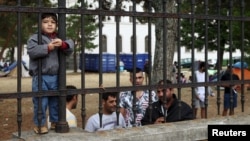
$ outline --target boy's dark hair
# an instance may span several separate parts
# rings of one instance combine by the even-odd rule
[[[67,95],[66,98],[66,102],[70,102],[73,98],[75,96],[77,96],[77,94],[73,94],[75,95]],[[66,89],[70,90],[71,89],[78,89],[74,86],[72,85],[68,85],[67,84]]]
[[[109,96],[114,97],[115,98],[117,94],[117,92],[106,92],[102,94],[102,99],[106,101],[107,101]]]
[[[55,20],[57,24],[57,15],[54,13],[42,13],[41,18],[42,19],[50,17],[54,20]]]

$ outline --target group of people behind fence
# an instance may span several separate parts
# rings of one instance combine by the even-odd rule
[[[186,120],[192,120],[196,118],[197,114],[197,109],[201,107],[201,118],[205,118],[205,105],[204,101],[205,97],[205,89],[202,87],[197,87],[195,90],[195,110],[192,109],[190,105],[183,101],[178,100],[177,96],[174,92],[174,88],[166,88],[167,84],[172,84],[172,80],[160,80],[156,91],[146,90],[128,91],[124,91],[119,93],[115,92],[106,92],[102,93],[102,111],[90,116],[87,120],[84,130],[88,132],[92,132],[120,128],[125,128],[141,126],[152,124],[159,124],[169,122],[174,122]],[[77,95],[67,95],[67,103],[66,110],[67,108],[66,119],[69,123],[69,127],[77,127],[77,122],[75,116],[69,110],[76,108],[77,100]],[[136,68],[136,72],[131,71],[129,74],[129,79],[131,83],[137,86],[143,85],[144,79],[144,73],[140,68]],[[195,82],[204,82],[205,62],[201,62],[199,69],[195,73]],[[229,103],[230,99],[224,99],[228,101],[224,101],[227,105],[222,113],[224,117],[229,107]],[[209,86],[207,93],[212,96],[215,96]],[[56,127],[49,122],[48,127],[53,130]],[[229,77],[230,69],[228,67],[228,72],[226,76],[223,76],[222,80],[227,80],[223,77]],[[76,89],[75,86],[70,85],[65,87],[68,89]],[[119,111],[117,111],[117,107],[121,107]],[[119,103],[116,103],[118,97],[119,99]],[[226,88],[226,93],[228,93],[228,88]],[[234,102],[234,107],[238,104]],[[134,106],[136,106],[136,110],[134,112]],[[134,95],[136,99],[134,104]],[[149,107],[150,103],[152,104],[150,109]],[[48,117],[48,121],[50,120]]]
[[[116,92],[108,92],[102,93],[102,111],[95,114],[89,117],[85,125],[84,131],[91,132],[121,128],[125,128],[148,125],[151,124],[157,124],[169,122],[174,122],[186,120],[192,120],[196,118],[197,110],[199,108],[201,108],[201,118],[205,118],[205,106],[204,108],[205,89],[201,87],[198,87],[194,90],[196,91],[195,104],[195,113],[190,105],[183,101],[178,100],[177,96],[174,92],[174,88],[165,88],[165,85],[172,84],[171,80],[160,80],[158,83],[158,87],[156,91],[143,90],[131,91],[126,91],[118,93]],[[76,117],[69,110],[76,108],[77,100],[77,95],[67,95],[66,115],[66,119],[70,127],[77,127],[77,122]],[[134,73],[131,71],[129,75],[129,79],[132,85],[133,83],[137,86],[143,85],[144,79],[144,73],[140,68],[136,68],[135,79],[134,77]],[[198,82],[203,82],[204,80],[205,65],[203,61],[198,69],[195,73],[196,74],[195,81]],[[51,130],[55,130],[55,123],[50,124],[48,116],[48,126]],[[72,85],[69,85],[65,87],[68,89],[76,89],[76,87]],[[207,93],[214,97],[212,90],[208,87],[209,92]],[[223,115],[226,115],[227,110],[223,110]],[[120,112],[116,110],[118,106],[120,107]],[[119,106],[116,102],[119,97]],[[136,98],[136,103],[134,103],[134,95]],[[230,69],[229,71],[225,77],[229,76]],[[137,106],[135,112],[133,106]],[[149,106],[152,102],[151,108],[150,110]],[[234,106],[237,105],[234,101]],[[227,101],[226,103],[228,106],[229,104]],[[227,87],[226,92],[228,93]],[[225,99],[228,101],[230,99]],[[224,77],[221,79],[225,79]]]
[[[173,88],[165,88],[164,86],[173,83],[169,80],[159,80],[157,91],[146,90],[128,91],[120,92],[118,95],[117,92],[111,93],[113,92],[102,93],[102,104],[103,108],[102,115],[99,113],[93,115],[88,119],[86,123],[85,130],[89,132],[119,128],[125,128],[141,126],[151,124],[156,124],[168,122],[173,122],[187,120],[191,120],[195,118],[193,112],[192,108],[187,103],[178,100]],[[143,85],[144,79],[144,73],[140,68],[136,68],[136,72],[131,71],[129,75],[129,79],[131,83],[137,86]],[[120,109],[119,114],[116,113],[116,109],[118,105],[116,105],[116,97],[119,97],[119,105]],[[100,117],[102,117],[102,125],[100,125]],[[148,109],[151,102],[152,110]],[[117,120],[117,115],[119,115],[119,123]],[[181,109],[179,109],[179,104],[181,104]],[[180,116],[179,115],[179,110],[181,111]],[[136,108],[133,107],[136,106]]]
[[[140,126],[151,124],[156,124],[168,122],[172,122],[195,119],[197,115],[193,111],[189,104],[179,100],[174,92],[174,88],[165,87],[173,82],[164,79],[158,81],[158,87],[156,93],[152,90],[147,90],[127,91],[118,93],[116,92],[108,92],[102,93],[102,111],[91,116],[87,121],[85,128],[86,131],[90,132],[120,128]],[[57,24],[57,15],[53,13],[42,13],[41,18],[42,41],[40,45],[38,33],[31,35],[27,42],[28,53],[30,58],[29,73],[32,77],[32,91],[37,93],[40,89],[40,82],[42,91],[54,90],[58,90],[59,82],[59,52],[68,55],[72,54],[74,46],[73,40],[69,39],[63,40],[58,37],[56,32]],[[35,125],[34,132],[38,134],[44,134],[49,132],[48,127],[52,130],[55,130],[59,119],[59,104],[57,96],[44,96],[40,98],[35,96],[33,98],[34,113],[33,120]],[[65,98],[67,99],[66,114],[67,120],[70,127],[77,127],[77,121],[75,116],[69,110],[76,108],[77,102],[77,95],[69,95]],[[227,111],[230,106],[230,97],[228,96],[233,90],[234,96],[234,107],[237,107],[237,93],[234,91],[236,86],[228,85],[223,85],[225,88],[224,103],[224,108],[223,115],[227,115]],[[136,73],[130,72],[130,82],[136,86],[140,86],[143,85],[144,79],[144,73],[140,68],[136,68]],[[196,96],[196,108],[200,107],[204,108],[204,96],[205,94],[204,87],[197,87]],[[205,78],[204,77],[205,66],[203,64],[197,73],[197,82],[204,82]],[[229,80],[231,71],[228,70],[227,75],[223,76],[221,80],[225,81]],[[117,104],[117,96],[119,99],[119,103],[120,111],[116,112]],[[76,89],[76,86],[67,86],[66,89]],[[47,107],[49,110],[49,117],[46,119]],[[149,68],[146,68],[146,74],[149,75]],[[238,80],[237,76],[233,75],[233,79]],[[203,109],[202,110],[201,114],[203,118]],[[38,118],[40,112],[41,118]],[[41,73],[41,77],[37,75]],[[229,115],[233,115],[232,111]],[[46,125],[46,121],[48,122],[48,126]]]

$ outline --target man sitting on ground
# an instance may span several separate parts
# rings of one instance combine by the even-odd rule
[[[144,118],[141,121],[142,125],[153,124],[155,124],[167,122],[174,122],[178,121],[189,120],[194,119],[193,111],[191,107],[186,103],[182,101],[179,101],[174,93],[174,89],[172,88],[167,88],[165,89],[161,87],[164,85],[164,81],[162,80],[161,79],[158,83],[159,87],[157,90],[157,94],[159,99],[158,101],[153,103],[152,106],[152,110],[151,112],[149,108],[147,108]],[[169,79],[168,81],[167,79],[166,84],[170,84],[172,83]],[[165,93],[166,101],[164,105],[164,102],[164,95]],[[153,120],[150,120],[150,112],[151,114],[151,119]],[[181,106],[178,105],[181,104]],[[165,114],[165,119],[164,117]],[[179,115],[180,113],[180,117]]]
[[[77,127],[77,120],[75,116],[71,111],[72,109],[76,109],[78,100],[78,98],[77,94],[73,95],[67,95],[66,98],[66,120],[68,123],[69,127]],[[51,128],[49,129],[54,130],[56,125],[56,123],[52,123],[52,124],[49,122],[48,123],[48,128]],[[72,85],[68,85],[67,87],[66,85],[66,89],[70,90],[71,89],[77,89],[76,87]],[[49,121],[49,117],[48,116],[48,121]]]
[[[119,116],[119,123],[117,126],[117,113],[115,112],[116,110],[116,97],[117,93],[115,92],[108,92],[102,94],[102,103],[103,109],[102,113],[104,114],[97,113],[91,116],[87,121],[85,128],[86,131],[91,132],[97,131],[114,129],[120,127],[125,127],[125,121],[122,115],[120,113]],[[103,121],[100,123],[100,122],[100,115],[102,120]],[[102,125],[99,125],[101,124],[102,123]]]

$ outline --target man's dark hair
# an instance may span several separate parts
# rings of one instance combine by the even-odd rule
[[[50,17],[54,20],[55,20],[57,24],[57,15],[54,13],[42,13],[41,18],[42,19]]]
[[[158,83],[159,88],[160,87],[164,84],[172,84],[172,81],[167,79],[168,80],[163,81],[165,80],[160,80]],[[171,90],[173,88],[168,88]]]
[[[133,76],[133,73],[134,75],[133,70],[134,69],[127,70],[130,72],[130,77],[132,80]],[[141,68],[136,68],[135,74],[136,73],[138,73],[143,72]]]
[[[136,69],[136,73],[142,72],[142,69],[137,67]],[[134,70],[132,69],[134,68],[130,69],[129,68],[128,72],[133,73]]]
[[[167,79],[168,80],[163,81],[165,80],[160,80],[158,83],[158,85],[168,84],[172,84],[172,81]]]
[[[73,98],[75,96],[77,96],[77,94],[73,94],[75,95],[67,95],[66,98],[66,102],[70,102]],[[71,89],[78,89],[74,86],[72,85],[68,85],[67,84],[66,89],[70,90]]]
[[[114,97],[115,98],[117,94],[117,92],[106,92],[102,94],[102,99],[106,101],[107,101],[109,96]]]
[[[206,67],[206,64],[203,60],[201,63],[200,61],[199,68],[200,70],[202,67]]]

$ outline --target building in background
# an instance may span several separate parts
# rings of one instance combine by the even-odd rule
[[[98,46],[99,46],[99,38],[101,38],[102,43],[103,51],[104,53],[108,53],[115,54],[117,48],[121,54],[131,54],[133,49],[133,37],[132,39],[133,31],[133,27],[132,18],[127,16],[122,16],[120,20],[120,30],[119,28],[120,33],[119,38],[120,46],[116,48],[116,25],[115,18],[111,16],[106,16],[103,22],[102,35],[101,37],[98,35],[100,31],[97,31],[97,38],[92,42]],[[137,21],[136,28],[136,53],[148,53],[148,24],[142,24]],[[151,45],[152,59],[154,59],[155,41],[155,27],[152,23],[151,30]],[[186,49],[186,47],[181,47],[180,52],[181,50],[181,58],[192,58],[191,54],[191,50]],[[204,50],[196,50],[195,48],[194,52],[195,56],[194,57],[195,60],[205,60],[204,56]],[[124,2],[122,8],[126,11],[132,11],[132,2]],[[208,59],[212,59],[217,58],[217,51],[208,51]],[[69,8],[77,3],[77,0],[66,0],[66,7]],[[93,3],[94,0],[88,0],[88,3],[91,4],[90,8],[93,9],[98,8],[98,1]],[[99,52],[99,47],[89,50],[86,49],[85,53],[98,54]],[[236,57],[241,55],[239,50],[236,50],[231,56]],[[229,58],[229,52],[224,52],[224,58],[227,59]],[[141,11],[143,10],[141,5],[137,5],[136,10]],[[174,61],[177,61],[178,56],[177,55],[177,48],[174,57]],[[25,47],[23,53],[24,59],[27,54],[26,48]],[[52,3],[57,3],[59,0],[51,0]],[[17,52],[15,49],[15,56],[17,56]],[[113,3],[112,7],[116,6]],[[5,53],[6,55],[7,49]]]

